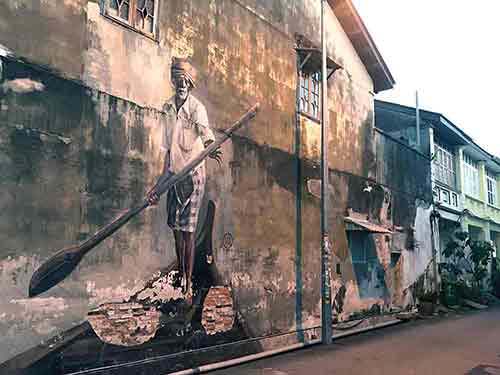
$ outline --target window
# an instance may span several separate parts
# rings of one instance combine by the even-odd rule
[[[449,204],[451,204],[450,193],[450,192],[445,190],[441,190],[441,199],[444,203]]]
[[[320,111],[320,98],[321,78],[319,72],[309,74],[302,72],[300,75],[300,89],[299,108],[301,112],[310,116],[316,119],[320,118],[319,117]]]
[[[365,231],[348,231],[348,237],[349,247],[351,251],[352,263],[355,264],[363,264],[368,263],[367,249],[370,247],[370,233]]]
[[[452,188],[455,188],[455,174],[454,155],[452,151],[448,148],[443,145],[436,143],[434,152],[435,152],[434,156],[435,176],[436,180]]]
[[[478,166],[476,162],[469,156],[464,154],[463,161],[464,161],[463,165],[464,173],[464,192],[471,197],[479,199],[479,177]]]
[[[303,36],[296,34],[296,45],[295,49],[297,53],[297,71],[298,75],[297,80],[298,88],[298,92],[296,100],[298,101],[298,112],[307,116],[315,120],[319,120],[321,108],[321,93],[322,79],[324,78],[328,81],[338,69],[343,68],[327,56],[326,61],[326,78],[322,76],[322,50],[315,47],[313,43]]]
[[[455,192],[447,189],[440,186],[436,185],[434,189],[435,195],[439,203],[447,205],[452,207],[453,208],[458,209],[459,207],[459,201],[458,194]]]
[[[492,173],[488,171],[485,173],[487,174],[486,178],[487,186],[487,192],[488,204],[495,206],[499,205],[498,204],[497,189],[497,183],[496,176]]]
[[[158,0],[106,0],[106,5],[105,14],[126,24],[141,32],[151,36],[155,35],[155,29]]]
[[[352,265],[358,288],[360,298],[383,298],[388,295],[388,291],[385,279],[385,271],[379,260],[373,235],[369,231],[353,230],[348,230],[347,233],[348,244],[351,255]]]

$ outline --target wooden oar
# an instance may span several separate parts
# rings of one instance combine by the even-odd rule
[[[134,208],[129,209],[112,222],[104,227],[90,238],[78,246],[63,249],[59,251],[40,266],[31,277],[28,294],[30,298],[40,294],[56,285],[68,276],[77,266],[84,256],[98,244],[118,230],[131,219],[150,205],[147,197],[142,204]],[[166,192],[179,181],[185,177],[208,156],[222,145],[226,141],[230,138],[232,134],[255,117],[259,109],[259,104],[257,104],[250,109],[236,122],[229,128],[225,130],[223,136],[211,144],[195,159],[189,163],[177,174],[170,176],[162,175],[155,186],[154,190],[158,196]]]

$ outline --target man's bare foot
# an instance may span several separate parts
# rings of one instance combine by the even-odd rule
[[[190,286],[185,293],[185,301],[187,305],[191,306],[193,303],[193,299],[192,290]]]
[[[185,294],[187,290],[186,285],[186,279],[184,275],[181,278],[180,284],[181,282],[181,291],[184,295]]]
[[[175,288],[181,288],[182,286],[182,281],[184,277],[178,270],[173,278],[172,286]]]

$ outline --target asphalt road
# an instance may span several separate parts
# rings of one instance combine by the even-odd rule
[[[368,375],[387,374],[408,375],[412,374],[427,375],[437,374],[450,375],[500,375],[500,308],[496,307],[484,311],[416,321],[341,339],[328,347],[316,346],[243,365],[213,372],[210,374],[223,375],[311,375],[331,374]]]

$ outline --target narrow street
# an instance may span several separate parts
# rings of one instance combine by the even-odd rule
[[[293,352],[248,364],[219,371],[212,373],[219,375],[300,375],[305,374],[366,375],[387,374],[410,375],[414,374],[467,375],[481,375],[500,374],[500,306],[489,310],[426,320],[421,320],[338,340],[328,347],[317,346]]]

